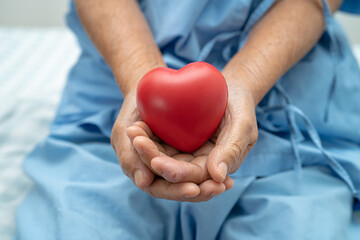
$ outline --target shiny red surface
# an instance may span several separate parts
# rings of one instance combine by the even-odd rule
[[[228,94],[226,82],[223,76],[219,70],[210,64],[203,62],[195,62],[185,66],[179,70],[175,70],[168,68],[157,68],[147,73],[140,81],[137,88],[137,104],[141,117],[149,126],[155,134],[165,142],[174,147],[182,151],[190,153],[194,151],[207,141],[215,131],[224,115],[227,103]]]

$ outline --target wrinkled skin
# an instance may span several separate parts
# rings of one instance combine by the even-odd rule
[[[233,187],[233,180],[227,175],[236,171],[256,142],[258,133],[255,112],[255,105],[252,94],[237,83],[228,83],[229,96],[227,108],[223,119],[214,135],[201,147],[192,154],[183,153],[168,145],[155,136],[147,125],[142,121],[136,107],[136,93],[135,89],[126,96],[122,108],[113,128],[111,141],[124,173],[132,179],[136,186],[157,198],[163,198],[171,200],[196,202],[208,200]]]

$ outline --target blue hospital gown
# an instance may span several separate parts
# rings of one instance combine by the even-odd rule
[[[360,209],[360,71],[343,31],[326,7],[324,11],[327,24],[326,30],[318,42],[307,55],[286,73],[269,92],[256,109],[259,128],[258,142],[238,171],[231,175],[235,182],[234,188],[207,202],[199,203],[178,202],[152,198],[137,188],[122,172],[109,140],[112,127],[123,102],[123,98],[111,71],[93,45],[82,27],[72,2],[67,18],[67,23],[77,37],[82,53],[69,75],[63,97],[48,137],[36,147],[24,162],[24,170],[34,183],[33,188],[18,209],[16,239],[172,239],[360,239],[360,220],[355,218],[355,212]],[[177,69],[193,61],[206,61],[221,69],[244,44],[251,29],[275,1],[247,0],[193,0],[172,1],[150,0],[139,3],[168,66]],[[360,2],[346,0],[340,9],[360,14]]]

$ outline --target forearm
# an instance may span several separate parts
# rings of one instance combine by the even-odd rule
[[[284,73],[302,58],[316,43],[324,31],[325,23],[323,14],[322,5],[320,0],[279,0],[274,5],[258,23],[254,28],[250,34],[248,40],[244,46],[231,60],[224,69],[223,73],[228,82],[238,81],[253,94],[255,103],[258,104],[264,96]],[[328,0],[329,5],[333,13],[340,5],[342,0]]]
[[[105,1],[99,0],[75,0],[77,11],[83,26],[98,50],[112,70],[119,86],[124,95],[136,87],[138,82],[144,74],[154,68],[161,66],[165,66],[159,49],[155,43],[153,37],[145,19],[140,10],[136,0],[109,0]]]

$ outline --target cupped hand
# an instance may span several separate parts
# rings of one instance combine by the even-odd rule
[[[127,133],[132,142],[134,147],[143,163],[152,171],[156,174],[155,180],[150,186],[150,188],[143,189],[155,197],[183,201],[199,202],[209,200],[215,196],[220,194],[226,190],[231,189],[233,185],[233,180],[229,177],[222,183],[216,182],[209,176],[206,165],[208,154],[214,148],[214,144],[210,141],[206,143],[200,148],[192,154],[183,153],[168,145],[155,136],[145,122],[139,121],[127,129]],[[177,190],[173,187],[182,183],[191,183],[198,184],[199,192],[197,196],[191,196],[185,197],[180,194],[173,194],[171,190]],[[164,188],[165,185],[160,186],[160,183],[166,183],[168,187]],[[160,187],[151,188],[158,185]]]
[[[144,164],[157,175],[161,177],[168,182],[177,183],[191,182],[199,184],[200,190],[199,195],[191,200],[196,201],[203,201],[208,200],[233,186],[233,181],[227,175],[236,171],[240,166],[248,153],[252,148],[256,142],[258,133],[255,112],[255,103],[251,93],[238,83],[228,83],[229,91],[229,96],[227,109],[222,121],[217,130],[209,141],[204,144],[200,149],[191,154],[182,153],[158,139],[144,122],[137,122],[127,129],[127,133]]]
[[[197,171],[201,171],[202,175],[189,173],[190,169],[182,168],[178,171],[179,175],[174,174],[168,177],[169,180],[173,177],[178,181],[168,181],[167,178],[159,177],[157,172],[151,167],[150,161],[154,158],[154,164],[156,167],[156,157],[167,156],[167,157],[174,156],[179,160],[189,160],[191,155],[179,155],[177,151],[166,144],[160,145],[155,145],[154,140],[159,140],[154,137],[147,125],[140,121],[140,116],[136,106],[136,93],[134,89],[128,93],[125,98],[121,109],[112,130],[111,139],[111,143],[114,149],[124,173],[134,182],[137,187],[145,191],[154,197],[180,201],[191,201],[195,202],[208,200],[215,195],[219,194],[232,186],[232,181],[230,178],[224,183],[218,183],[208,178],[205,165],[206,160],[198,155],[199,159],[194,162],[200,164]],[[206,154],[211,147],[204,146],[202,149]],[[164,165],[165,169],[169,162]],[[182,179],[181,176],[187,176]],[[157,168],[162,171],[161,167]],[[135,145],[138,151],[134,148]],[[199,154],[201,153],[199,148]]]
[[[126,134],[126,129],[137,121],[140,121],[140,116],[137,110],[136,103],[136,92],[137,91],[133,90],[128,93],[124,99],[121,109],[112,129],[111,138],[111,143],[114,150],[125,175],[127,175],[139,188],[143,188],[148,186],[153,181],[154,177],[154,173],[148,169],[148,168],[140,159],[137,153],[134,149],[132,143]]]
[[[256,143],[258,136],[258,131],[255,110],[256,105],[254,97],[252,93],[240,83],[236,82],[228,82],[229,99],[226,111],[222,121],[213,138],[215,146],[208,155],[207,167],[210,177],[217,182],[223,182],[228,174],[236,172],[243,162],[247,155]]]

